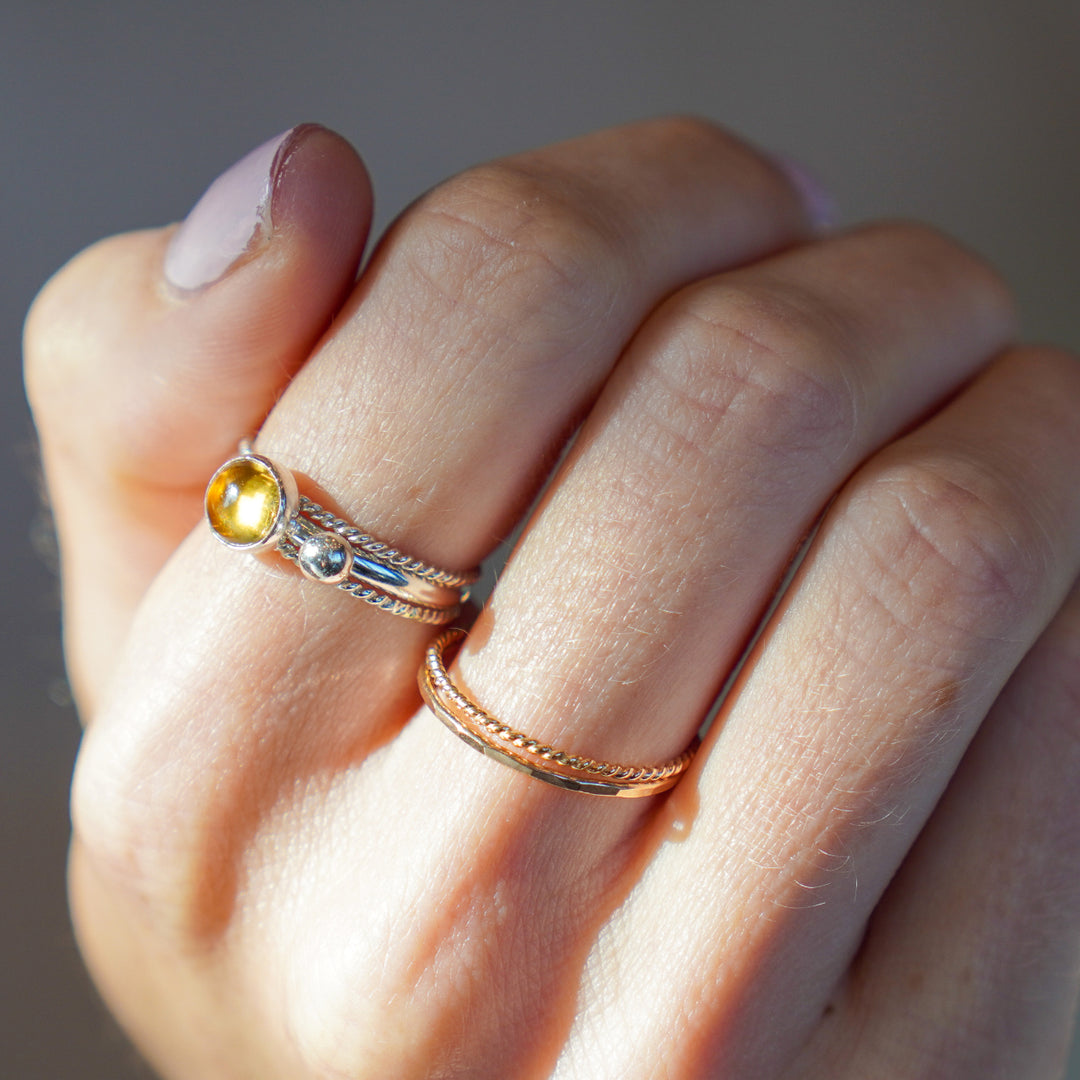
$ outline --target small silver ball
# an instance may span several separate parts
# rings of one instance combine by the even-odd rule
[[[347,579],[352,566],[353,554],[350,545],[340,537],[333,533],[322,533],[305,540],[299,547],[297,561],[302,572],[311,579],[330,584],[335,584]]]

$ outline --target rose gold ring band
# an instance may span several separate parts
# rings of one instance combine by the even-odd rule
[[[427,705],[446,726],[468,744],[493,759],[545,782],[566,789],[597,795],[630,798],[655,794],[672,787],[680,778],[689,764],[697,747],[697,740],[675,759],[657,766],[628,766],[595,760],[544,745],[496,719],[473,702],[455,685],[446,669],[445,650],[465,634],[459,630],[446,630],[428,646],[418,677],[420,691]]]

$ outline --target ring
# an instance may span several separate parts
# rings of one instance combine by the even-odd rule
[[[543,744],[499,721],[468,698],[452,680],[446,669],[445,652],[449,645],[465,636],[463,630],[446,630],[428,646],[418,677],[420,692],[427,705],[446,726],[469,745],[495,760],[557,787],[597,795],[629,798],[646,796],[668,790],[679,780],[691,761],[698,744],[697,737],[681,755],[659,766],[626,766],[575,755]]]
[[[240,454],[224,463],[211,477],[205,496],[205,517],[215,537],[228,548],[255,553],[276,548],[283,557],[295,562],[309,579],[331,584],[384,611],[437,626],[453,620],[460,611],[479,572],[456,573],[442,570],[400,552],[301,495],[291,472],[264,455],[254,453],[246,441],[240,444]]]

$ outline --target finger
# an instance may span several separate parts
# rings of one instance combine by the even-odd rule
[[[511,529],[644,315],[669,292],[701,275],[755,258],[806,236],[808,213],[787,178],[768,160],[707,122],[676,118],[621,127],[479,167],[442,185],[409,210],[380,247],[354,298],[350,318],[327,343],[268,419],[258,444],[316,480],[372,532],[436,564],[463,568],[479,562]]]
[[[158,230],[122,236],[98,244],[74,260],[45,287],[28,317],[25,340],[27,386],[38,427],[63,556],[69,670],[83,705],[88,706],[146,585],[198,517],[207,476],[235,443],[237,432],[253,430],[324,330],[353,281],[371,215],[370,189],[361,161],[343,139],[316,125],[302,125],[257,148],[211,186],[179,230]]]
[[[689,277],[793,240],[806,225],[798,195],[772,164],[708,124],[670,120],[619,128],[463,174],[410,210],[377,252],[334,332],[291,383],[260,433],[260,446],[328,490],[350,516],[384,539],[438,565],[465,568],[489,551],[543,476],[542,462],[556,452],[647,309]],[[362,607],[336,590],[305,586],[273,563],[243,559],[199,533],[175,560],[160,588],[169,601],[151,604],[123,675],[124,697],[152,654],[158,689],[174,684],[190,702],[213,702],[220,726],[199,725],[196,743],[206,757],[201,774],[213,786],[215,755],[254,757],[273,786],[264,795],[271,802],[299,771],[362,754],[416,710],[415,672],[426,628]],[[157,761],[169,727],[161,716],[142,708],[102,721],[121,729],[127,749]],[[276,718],[283,701],[266,695],[283,671],[297,709],[307,709],[317,687],[321,705],[312,727],[283,728]],[[109,783],[141,774],[145,759],[108,764]],[[84,747],[82,775],[92,775],[93,739]],[[179,729],[194,735],[187,708],[176,718]],[[249,813],[251,783],[234,793]],[[269,766],[278,754],[290,764],[285,774]],[[192,799],[197,789],[185,779],[179,786]],[[427,390],[434,370],[441,382],[436,393]],[[88,800],[96,818],[101,798]],[[161,655],[172,673],[163,678]]]
[[[379,537],[438,564],[465,568],[479,560],[511,524],[605,372],[644,308],[700,269],[742,259],[792,240],[805,228],[806,211],[786,178],[758,155],[706,124],[682,121],[624,128],[477,170],[439,189],[411,211],[380,249],[335,331],[272,415],[259,445],[302,474],[313,477],[346,513]],[[223,415],[215,447],[229,446],[255,426],[230,413]],[[639,177],[631,193],[622,181],[623,167]],[[204,464],[200,484],[228,452],[225,448],[213,465]],[[182,493],[189,526],[193,489]],[[159,456],[159,476],[177,475]],[[263,364],[283,377],[279,363]],[[228,278],[207,291],[216,296]]]
[[[827,1075],[856,1077],[875,1073],[899,1080],[941,1073],[958,1079],[1038,1080],[1063,1073],[1080,982],[1080,835],[1075,808],[1076,783],[1080,768],[1077,703],[1080,698],[1080,589],[1075,588],[1069,600],[1013,676],[974,741],[944,797],[877,908],[833,1019],[813,1048],[817,1059],[834,1064]]]
[[[1060,606],[1079,567],[1080,513],[1074,482],[1080,462],[1080,434],[1074,421],[1080,371],[1071,357],[1037,350],[1009,353],[931,422],[874,457],[852,480],[829,514],[798,578],[734,697],[708,756],[683,793],[685,841],[661,846],[642,889],[624,908],[606,946],[627,959],[663,955],[672,979],[663,999],[638,1009],[617,1008],[602,954],[598,953],[580,1039],[626,1063],[626,1076],[654,1075],[634,1064],[661,1032],[679,1031],[686,1076],[711,1070],[774,1075],[789,1062],[819,1022],[842,979],[875,904],[938,799],[970,738],[1011,672]]]
[[[818,506],[864,454],[965,377],[1009,331],[1009,304],[997,279],[978,262],[927,230],[888,226],[803,248],[677,293],[647,324],[613,373],[475,632],[483,643],[461,660],[459,676],[482,706],[519,729],[582,753],[633,762],[678,752],[700,721],[727,661],[722,650],[737,647]],[[436,1062],[451,1050],[469,1062],[529,1062],[539,1076],[551,1047],[524,1035],[530,1014],[562,1016],[576,993],[580,959],[633,874],[642,847],[634,836],[644,809],[571,796],[501,767],[455,741],[434,721],[412,724],[364,766],[364,783],[343,780],[332,801],[347,818],[409,791],[380,825],[352,838],[359,865],[381,868],[376,888],[347,872],[320,879],[288,915],[339,927],[358,906],[364,913],[355,952],[367,970],[379,948],[379,984],[359,1015],[349,1013],[351,964],[303,963],[291,1025],[304,1031],[340,1071],[370,1051],[364,1036],[382,1000],[399,1001],[418,1061]],[[307,868],[332,865],[339,840],[296,822]],[[399,911],[425,912],[407,947],[382,949],[401,932]],[[475,986],[497,987],[499,1004],[476,1022]],[[405,869],[394,861],[406,838],[423,834],[424,842]],[[422,883],[445,880],[443,901],[432,911]],[[542,970],[516,962],[543,941]],[[424,975],[416,952],[436,949],[439,963]],[[289,866],[269,866],[261,887],[270,891]],[[286,927],[275,923],[267,938],[280,941]],[[468,945],[483,922],[482,949]],[[762,460],[747,461],[747,440]],[[336,1015],[345,1028],[318,1021]],[[496,925],[485,913],[506,912]]]
[[[462,679],[495,713],[528,720],[540,740],[616,761],[665,761],[687,744],[801,540],[836,488],[864,457],[938,402],[1006,341],[1011,329],[1011,305],[998,280],[985,266],[935,233],[915,226],[883,226],[841,236],[693,286],[672,298],[644,327],[584,429],[566,469],[507,571],[460,665]],[[521,672],[510,684],[503,676],[508,667]]]

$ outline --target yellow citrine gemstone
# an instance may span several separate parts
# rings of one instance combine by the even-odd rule
[[[244,546],[258,544],[270,535],[278,519],[283,497],[281,486],[271,470],[260,461],[249,458],[239,458],[225,464],[212,478],[206,493],[206,514],[211,528],[228,544]]]

